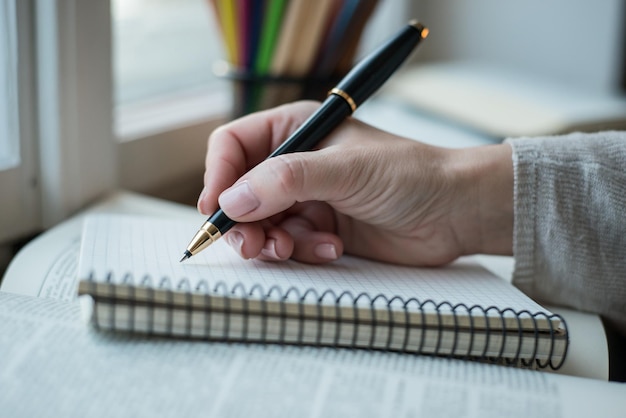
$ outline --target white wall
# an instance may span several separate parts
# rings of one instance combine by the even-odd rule
[[[513,67],[532,74],[557,79],[564,82],[599,90],[617,90],[622,82],[623,73],[626,13],[626,2],[619,0],[536,0],[514,1],[486,0],[423,0],[413,3],[414,15],[427,24],[431,32],[420,53],[420,60],[473,60]]]

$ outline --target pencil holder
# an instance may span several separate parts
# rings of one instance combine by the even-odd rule
[[[324,77],[298,77],[275,75],[260,75],[248,70],[240,69],[230,66],[220,65],[215,68],[216,75],[231,82],[233,95],[233,106],[231,115],[233,119],[261,110],[267,109],[298,100],[314,100],[323,101],[328,93],[341,78],[340,74]]]

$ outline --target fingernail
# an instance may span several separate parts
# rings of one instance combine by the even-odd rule
[[[243,256],[242,251],[244,239],[243,235],[239,232],[235,231],[231,231],[227,234],[226,234],[224,238],[225,238],[230,246],[237,251],[240,256]]]
[[[204,206],[203,202],[205,198],[208,193],[208,191],[205,186],[201,192],[198,199],[197,206],[198,209],[201,213],[206,214],[204,210]]]
[[[318,257],[330,260],[334,260],[338,258],[336,248],[333,244],[327,244],[320,244],[314,247],[314,254]]]
[[[238,217],[248,213],[259,207],[260,203],[257,197],[253,193],[247,181],[244,181],[226,190],[220,195],[219,200],[220,207],[231,217]]]
[[[264,256],[278,260],[280,260],[280,258],[277,253],[276,250],[276,240],[274,239],[268,239],[266,243],[261,252]]]

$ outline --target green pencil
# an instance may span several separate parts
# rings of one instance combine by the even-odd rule
[[[277,41],[281,26],[283,12],[285,8],[286,0],[269,0],[266,7],[266,11],[262,28],[258,52],[254,66],[256,74],[261,75],[267,74],[270,68],[274,51]]]

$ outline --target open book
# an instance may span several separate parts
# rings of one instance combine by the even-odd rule
[[[436,416],[473,417],[545,416],[556,417],[623,417],[626,385],[473,362],[363,350],[320,349],[274,345],[205,343],[97,332],[80,323],[78,305],[70,302],[12,294],[0,291],[0,395],[0,412],[6,417],[153,417],[157,416],[212,417],[379,417]]]
[[[177,257],[197,228],[197,224],[184,221],[117,215],[95,215],[85,219],[79,262],[79,295],[89,295],[93,303],[88,303],[91,322],[98,328],[181,337],[223,340],[351,347],[497,360],[520,365],[557,368],[563,363],[568,344],[568,335],[564,322],[516,289],[473,262],[460,260],[444,268],[416,268],[392,265],[346,256],[335,262],[324,266],[307,265],[291,261],[280,263],[243,260],[221,241],[184,263],[179,263]]]

